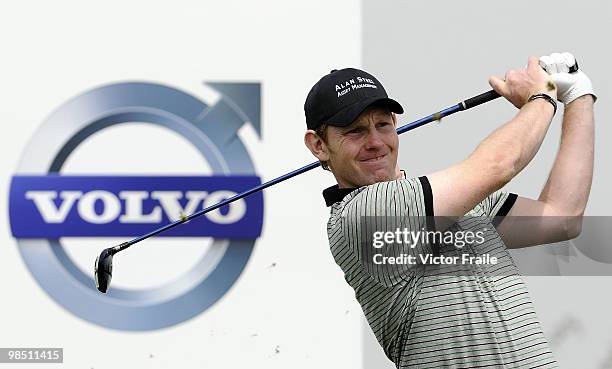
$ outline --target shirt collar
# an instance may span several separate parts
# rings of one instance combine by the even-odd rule
[[[339,188],[337,184],[325,189],[323,192],[323,196],[325,200],[327,207],[332,206],[334,203],[342,201],[345,196],[357,189],[358,188]]]

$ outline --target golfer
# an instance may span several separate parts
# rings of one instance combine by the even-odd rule
[[[466,159],[444,170],[418,177],[400,170],[397,163],[399,151],[396,114],[403,113],[402,105],[388,97],[381,83],[367,72],[356,69],[335,70],[321,78],[311,89],[305,103],[307,130],[304,140],[309,150],[335,177],[337,184],[323,191],[326,204],[332,208],[327,228],[332,255],[353,289],[370,326],[387,356],[399,368],[550,368],[558,366],[542,331],[526,288],[507,249],[556,242],[573,238],[579,234],[592,180],[594,133],[593,104],[596,98],[589,78],[580,69],[570,53],[556,53],[540,58],[530,57],[526,69],[508,71],[504,78],[492,76],[489,82],[496,91],[519,109],[516,116],[486,137]],[[557,109],[557,100],[565,105],[561,141],[555,161],[538,199],[532,199],[501,191],[532,159],[539,149]],[[534,216],[547,221],[513,222],[511,216]],[[427,152],[408,152],[417,160],[427,160]],[[474,231],[468,240],[466,231]]]

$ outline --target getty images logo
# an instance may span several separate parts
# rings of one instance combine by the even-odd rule
[[[32,138],[24,153],[10,187],[10,224],[24,261],[37,281],[54,300],[79,317],[106,327],[124,330],[149,330],[170,326],[186,320],[202,312],[225,294],[237,279],[247,262],[262,228],[263,216],[263,194],[259,192],[161,234],[165,237],[213,237],[213,244],[197,264],[178,279],[158,287],[140,290],[111,289],[105,296],[96,291],[92,273],[82,271],[71,259],[61,244],[61,237],[120,237],[133,238],[260,184],[250,157],[237,132],[248,121],[260,134],[260,84],[215,83],[207,85],[221,94],[221,98],[212,106],[192,95],[171,87],[149,83],[116,83],[85,92],[62,105],[44,122]],[[61,175],[62,166],[77,146],[94,133],[111,126],[131,122],[144,122],[171,129],[192,143],[209,164],[213,173],[208,176],[113,176],[105,175],[77,176]]]

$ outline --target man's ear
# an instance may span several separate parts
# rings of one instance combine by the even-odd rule
[[[327,146],[323,139],[316,134],[314,130],[307,130],[304,137],[304,142],[307,147],[316,158],[320,161],[325,162],[329,161],[329,155]]]

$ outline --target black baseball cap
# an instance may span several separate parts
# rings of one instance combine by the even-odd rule
[[[391,112],[401,114],[404,110],[398,102],[389,98],[382,84],[373,76],[365,71],[353,68],[347,68],[339,70],[333,70],[328,74],[322,77],[311,89],[306,99],[304,106],[307,128],[314,130],[323,124],[341,127],[350,125],[366,108],[375,103],[388,107]]]

